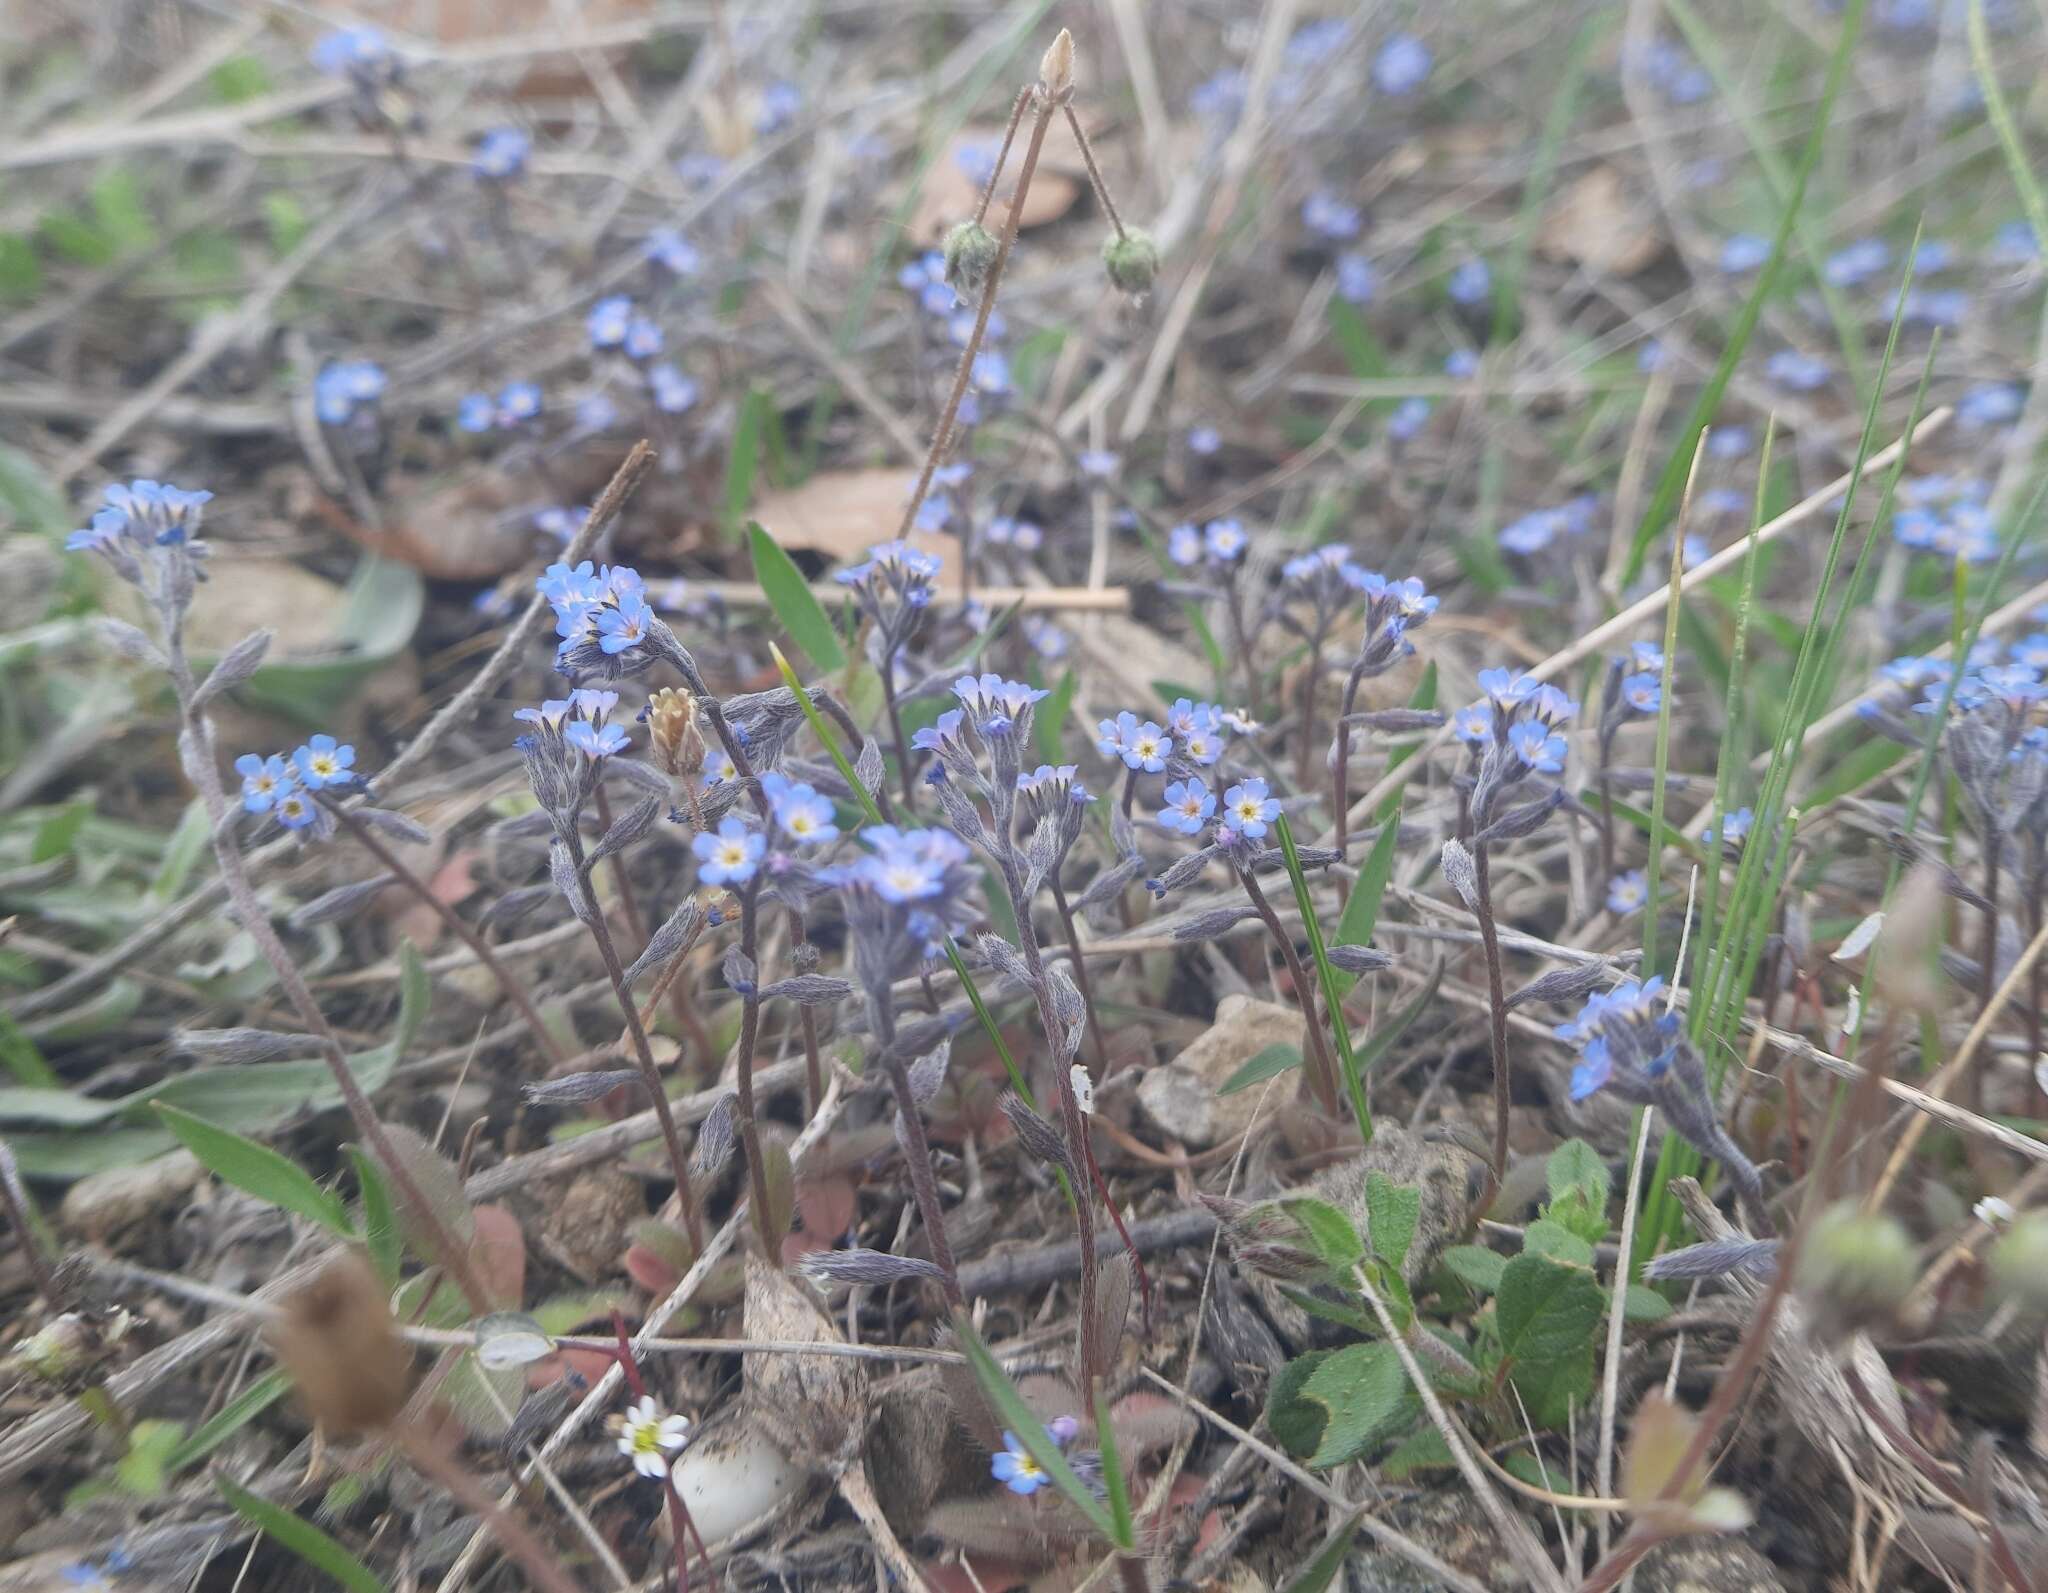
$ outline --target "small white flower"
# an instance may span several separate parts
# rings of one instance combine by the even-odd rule
[[[2006,1200],[1998,1196],[1992,1195],[1980,1199],[1973,1208],[1973,1213],[1978,1221],[1994,1229],[2002,1230],[2013,1222],[2016,1214],[2012,1205]]]
[[[681,1415],[663,1415],[652,1396],[644,1396],[616,1421],[619,1431],[618,1446],[620,1453],[630,1459],[636,1472],[645,1477],[658,1479],[666,1476],[669,1468],[669,1454],[682,1449],[688,1441],[689,1421]]]
[[[1070,1069],[1070,1081],[1080,1111],[1084,1114],[1092,1114],[1094,1110],[1093,1082],[1085,1066],[1076,1062]]]

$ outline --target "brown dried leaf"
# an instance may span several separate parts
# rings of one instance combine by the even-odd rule
[[[1577,264],[1604,275],[1627,277],[1644,270],[1664,251],[1664,241],[1647,214],[1632,201],[1620,174],[1613,166],[1601,165],[1591,168],[1562,191],[1551,206],[1536,236],[1536,248],[1545,258]]]
[[[895,538],[917,476],[909,469],[871,468],[820,472],[798,487],[769,491],[757,501],[753,516],[785,550],[807,549],[846,564],[860,561],[869,547]],[[958,586],[958,545],[952,538],[915,530],[904,540],[942,558],[941,586]]]
[[[1002,126],[962,128],[926,174],[909,230],[913,244],[936,247],[954,224],[970,218],[981,191],[962,164],[959,156],[992,158],[1002,139]],[[1063,115],[1052,121],[1018,222],[1021,231],[1045,225],[1064,217],[1078,199],[1085,183],[1085,166],[1078,143]],[[1007,215],[1029,130],[1028,112],[1026,124],[1020,127],[985,223],[992,233],[1001,234]]]
[[[865,1363],[851,1357],[770,1353],[747,1356],[742,1382],[752,1407],[768,1415],[766,1430],[792,1460],[805,1466],[827,1463],[862,1432],[866,1414]],[[835,1325],[811,1295],[790,1276],[754,1255],[748,1254],[743,1311],[745,1337],[758,1340],[829,1343],[843,1342]]]

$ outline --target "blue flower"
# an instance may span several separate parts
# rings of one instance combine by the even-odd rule
[[[464,396],[460,402],[457,414],[457,425],[462,430],[473,433],[487,432],[492,428],[495,418],[495,406],[489,395],[479,392],[472,392]]]
[[[992,1457],[991,1471],[994,1478],[1002,1482],[1011,1492],[1023,1496],[1031,1495],[1051,1481],[1049,1475],[1029,1454],[1013,1433],[1006,1430],[1003,1434],[1005,1448]]]
[[[900,905],[937,898],[947,890],[947,872],[968,860],[967,847],[951,831],[932,829],[903,831],[888,825],[869,825],[860,832],[860,838],[874,849],[857,867],[857,877],[886,901]]]
[[[1479,672],[1477,679],[1480,686],[1497,705],[1514,706],[1533,696],[1541,683],[1531,675],[1504,667],[1493,667]]]
[[[678,229],[663,227],[650,232],[643,243],[645,256],[678,277],[695,275],[701,268],[702,261],[699,251],[685,240]]]
[[[1478,355],[1470,349],[1459,349],[1453,351],[1444,361],[1444,370],[1446,375],[1455,379],[1464,379],[1476,374],[1480,363]]]
[[[1766,362],[1766,370],[1770,379],[1788,390],[1804,392],[1818,390],[1829,382],[1833,373],[1826,361],[1799,351],[1787,349],[1774,352]]]
[[[1719,267],[1725,273],[1731,275],[1743,275],[1759,269],[1769,257],[1771,250],[1770,240],[1757,235],[1744,233],[1732,235],[1723,242],[1719,257]]]
[[[358,407],[374,404],[386,389],[387,379],[381,367],[371,361],[346,360],[329,362],[319,371],[314,384],[314,404],[316,415],[324,425],[346,424]]]
[[[1916,277],[1938,274],[1951,268],[1955,263],[1955,251],[1952,245],[1943,239],[1929,238],[1923,240],[1917,247],[1913,261],[1913,270]]]
[[[1901,304],[1901,315],[1907,323],[1950,329],[1959,327],[1969,312],[1970,300],[1968,293],[1960,289],[1915,288],[1908,291]]]
[[[953,689],[963,708],[983,734],[1005,734],[1025,712],[1048,695],[1048,691],[990,673],[977,676],[964,676],[955,682]]]
[[[2040,258],[2040,244],[2030,223],[2023,219],[2006,222],[1997,231],[1985,257],[1989,263],[2008,266],[2028,266]]]
[[[775,823],[792,839],[802,844],[821,844],[837,839],[839,835],[832,803],[807,783],[795,784],[779,773],[770,772],[761,777],[762,790],[769,799]]]
[[[330,76],[362,76],[388,71],[396,60],[387,36],[373,26],[361,25],[331,31],[316,41],[310,53],[311,64],[319,71]]]
[[[2031,635],[2013,644],[2011,658],[2015,664],[2040,672],[2048,673],[2048,631]]]
[[[1174,742],[1157,723],[1149,720],[1137,724],[1134,714],[1122,713],[1115,722],[1120,743],[1117,751],[1128,768],[1153,773],[1163,771],[1166,757],[1173,751]]]
[[[623,751],[629,744],[629,738],[620,726],[608,723],[600,725],[585,719],[576,719],[568,723],[563,733],[565,741],[594,761]]]
[[[130,527],[129,516],[120,509],[107,507],[96,510],[89,527],[69,532],[64,545],[68,551],[91,551],[105,553],[128,534]]]
[[[1256,839],[1264,836],[1270,824],[1281,815],[1281,803],[1269,795],[1266,782],[1261,778],[1253,777],[1229,788],[1224,794],[1224,810],[1229,823],[1246,837]]]
[[[1432,56],[1428,47],[1416,36],[1404,32],[1391,35],[1382,45],[1374,60],[1372,71],[1374,85],[1380,92],[1392,96],[1407,96],[1423,86],[1432,70]]]
[[[1371,302],[1376,295],[1378,283],[1377,273],[1371,262],[1362,255],[1347,251],[1338,255],[1334,263],[1336,293],[1340,297],[1353,305],[1363,305]]]
[[[1617,875],[1611,883],[1606,902],[1607,910],[1611,913],[1623,916],[1641,910],[1647,899],[1647,883],[1645,871],[1636,870]]]
[[[1433,406],[1430,400],[1420,397],[1411,397],[1400,401],[1387,421],[1387,434],[1393,441],[1404,442],[1411,440],[1420,433],[1432,413]]]
[[[1097,479],[1106,479],[1115,474],[1121,462],[1119,454],[1108,450],[1091,449],[1084,450],[1077,455],[1076,462],[1083,475]]]
[[[634,315],[633,301],[626,295],[612,295],[599,300],[588,313],[585,324],[592,349],[616,348],[623,342]]]
[[[1982,384],[1969,390],[1956,403],[1956,415],[1960,422],[1971,427],[1983,427],[2008,423],[2018,417],[2023,404],[2023,391],[2018,385],[2006,383]]]
[[[339,745],[332,735],[318,734],[293,753],[292,766],[298,780],[311,790],[352,783],[354,778],[350,772],[355,760],[355,750],[352,745]]]
[[[478,178],[488,181],[507,181],[522,174],[526,168],[532,147],[531,137],[522,129],[508,126],[487,131],[478,142],[472,158],[472,171]]]
[[[1633,711],[1646,715],[1659,713],[1662,701],[1661,676],[1645,672],[1627,675],[1623,680],[1621,689],[1623,702]]]
[[[1456,711],[1452,717],[1451,726],[1454,735],[1460,740],[1476,745],[1483,745],[1492,739],[1494,718],[1491,706],[1486,703],[1477,703]]]
[[[596,622],[600,648],[604,653],[616,655],[640,644],[645,640],[653,615],[643,597],[636,592],[621,599],[616,606],[606,607],[598,613]]]
[[[1720,838],[1732,843],[1741,841],[1747,836],[1754,822],[1754,815],[1751,807],[1745,806],[1725,816],[1725,824],[1720,831],[1711,823],[1704,834],[1704,838],[1710,845]]]
[[[1201,532],[1191,523],[1182,523],[1172,527],[1168,533],[1167,544],[1168,557],[1175,564],[1184,568],[1192,567],[1202,560],[1204,548]]]
[[[663,351],[665,340],[661,327],[649,317],[636,314],[628,322],[620,342],[621,349],[629,358],[639,362],[650,360]]]
[[[294,787],[280,794],[271,811],[282,826],[292,830],[302,830],[314,825],[319,816],[315,802],[300,788]]]
[[[1534,555],[1549,546],[1564,527],[1564,517],[1560,510],[1552,508],[1535,510],[1521,516],[1500,530],[1496,539],[1503,550],[1525,556]]]
[[[985,349],[977,354],[970,369],[970,377],[974,391],[992,397],[1000,397],[1011,393],[1013,385],[1009,360],[1005,354],[998,350]]]
[[[1568,749],[1564,739],[1538,720],[1521,720],[1509,728],[1508,746],[1523,763],[1536,772],[1560,773]]]
[[[235,761],[235,770],[243,776],[242,796],[244,811],[257,814],[270,811],[284,794],[297,787],[298,777],[280,754],[265,758],[246,753]]]
[[[1303,224],[1310,232],[1334,241],[1347,241],[1358,236],[1363,226],[1362,214],[1357,206],[1341,200],[1326,190],[1318,189],[1302,201],[1301,214]]]
[[[758,134],[767,136],[780,131],[791,123],[802,108],[803,96],[798,86],[786,80],[778,79],[769,82],[763,89],[755,119],[755,129]]]
[[[1664,668],[1665,658],[1661,645],[1652,641],[1635,641],[1630,648],[1630,658],[1636,669],[1641,671],[1660,672]]]
[[[1201,778],[1191,778],[1184,781],[1169,782],[1163,794],[1164,805],[1159,812],[1159,823],[1184,835],[1198,835],[1216,811],[1216,799]]]
[[[499,426],[509,428],[539,416],[543,401],[541,390],[537,384],[526,380],[517,380],[507,384],[500,392],[496,401],[496,421]]]
[[[752,830],[738,815],[729,814],[721,822],[716,832],[700,832],[692,839],[692,850],[699,863],[699,879],[707,885],[743,884],[755,874],[766,847],[766,836]]]
[[[697,403],[700,392],[698,384],[671,364],[664,363],[650,367],[648,373],[649,387],[656,408],[664,413],[674,414],[686,412]]]
[[[1208,522],[1203,529],[1203,544],[1206,555],[1213,563],[1228,564],[1242,555],[1246,549],[1248,538],[1241,523],[1234,519],[1219,519]]]
[[[1890,248],[1881,238],[1867,237],[1853,242],[1828,257],[1823,266],[1823,275],[1830,284],[1842,287],[1853,287],[1861,284],[1885,269],[1890,259]]]
[[[1489,299],[1492,289],[1492,281],[1489,267],[1481,257],[1469,256],[1451,271],[1446,280],[1446,292],[1453,302],[1469,308],[1481,305]]]

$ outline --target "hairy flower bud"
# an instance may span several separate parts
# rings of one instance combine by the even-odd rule
[[[1057,102],[1071,96],[1074,88],[1075,46],[1070,30],[1063,28],[1043,56],[1039,72],[1039,87],[1048,98]]]
[[[1101,258],[1112,286],[1132,297],[1139,297],[1150,290],[1158,273],[1160,258],[1157,246],[1150,234],[1138,229],[1132,229],[1104,240]]]
[[[399,1415],[409,1392],[412,1353],[396,1330],[383,1285],[365,1259],[345,1251],[285,1301],[284,1317],[271,1333],[274,1349],[312,1415],[329,1434],[340,1436],[383,1427]]]
[[[2032,1211],[2020,1217],[1989,1251],[1987,1262],[1993,1284],[2004,1297],[2033,1313],[2048,1311],[2048,1211]]]
[[[951,229],[944,240],[943,253],[945,281],[961,298],[979,297],[999,253],[998,240],[978,221],[970,220],[959,223]]]
[[[1809,1237],[1798,1268],[1799,1282],[1822,1325],[1844,1332],[1886,1321],[1904,1301],[1917,1278],[1913,1245],[1901,1223],[1884,1213],[1864,1213],[1855,1201],[1840,1201],[1823,1213]]]

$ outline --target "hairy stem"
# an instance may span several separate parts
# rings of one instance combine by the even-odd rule
[[[741,953],[754,968],[754,978],[742,993],[742,1019],[735,1073],[738,1108],[736,1126],[745,1151],[756,1230],[761,1240],[764,1258],[772,1265],[780,1264],[780,1236],[771,1233],[771,1205],[757,1122],[753,1082],[754,1056],[758,1039],[760,1004],[758,993],[758,909],[759,881],[749,880],[741,896]]]
[[[1364,677],[1362,667],[1354,665],[1347,678],[1339,709],[1339,715],[1335,733],[1335,763],[1332,771],[1335,847],[1341,858],[1346,851],[1348,824],[1348,776],[1350,727],[1347,721],[1354,710],[1356,698]],[[1342,884],[1346,900],[1352,887],[1348,881]]]
[[[1316,987],[1309,977],[1290,937],[1249,868],[1236,869],[1239,880],[1258,914],[1282,954],[1299,1000],[1303,1003],[1313,1067],[1305,1071],[1305,1081],[1309,1083],[1319,1107],[1334,1118],[1343,1109],[1338,1095],[1338,1068],[1323,1026],[1316,1020]]]
[[[909,1076],[908,1064],[885,1048],[883,1060],[903,1126],[903,1139],[913,1195],[925,1228],[932,1259],[942,1272],[942,1288],[949,1306],[956,1310],[964,1304],[956,1263],[947,1238],[929,1144]]]
[[[1489,846],[1477,840],[1472,848],[1479,924],[1487,967],[1495,1120],[1487,1185],[1473,1210],[1482,1214],[1491,1204],[1505,1175],[1512,1087],[1508,1046],[1506,994],[1495,916],[1490,894]]]
[[[1097,1084],[1107,1079],[1111,1068],[1098,1015],[1073,913],[1054,869],[1048,876],[1055,907],[1061,920],[1074,972],[1076,984],[1084,1003],[1097,1066]]]

